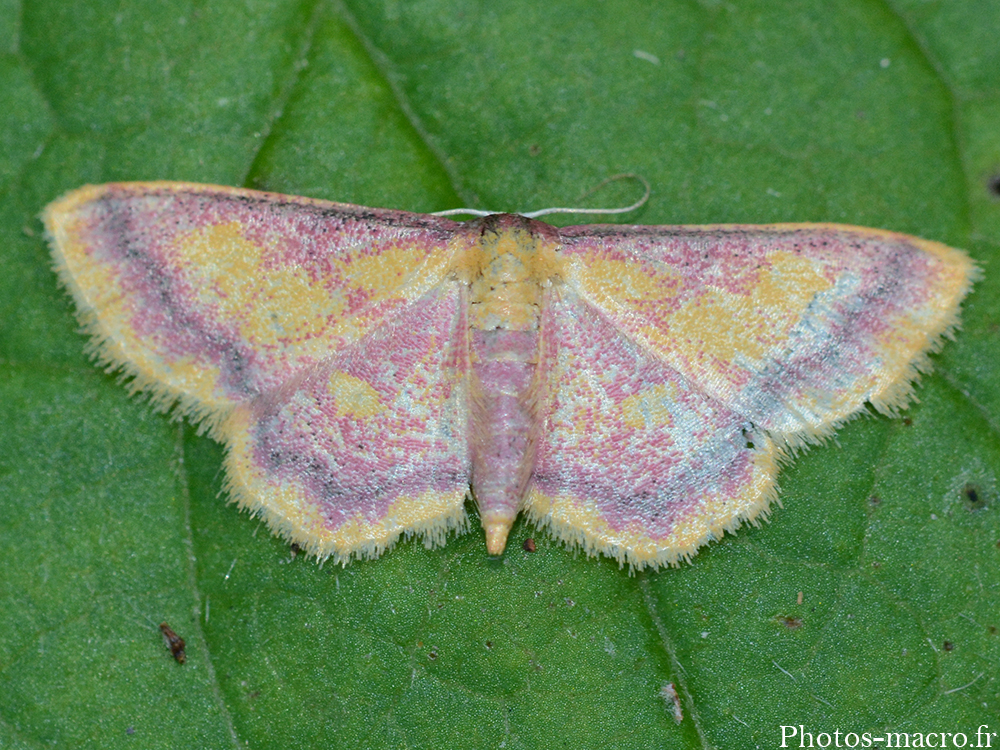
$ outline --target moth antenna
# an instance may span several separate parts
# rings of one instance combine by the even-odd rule
[[[466,208],[456,208],[431,213],[430,215],[446,217],[456,215],[471,215],[481,217],[501,213],[505,213],[500,211],[494,211]]]
[[[606,178],[581,196],[581,200],[601,189],[609,183],[627,179],[633,179],[641,183],[644,187],[644,193],[638,200],[628,206],[611,208],[559,207],[553,207],[541,209],[531,212],[519,213],[524,217],[534,219],[545,215],[561,213],[566,214],[599,214],[606,215],[627,213],[638,209],[647,202],[651,194],[651,187],[649,182],[640,175],[633,173],[623,173]],[[437,216],[470,215],[481,217],[504,212],[466,208],[457,208],[431,213]]]
[[[641,183],[644,188],[644,193],[638,200],[628,206],[613,208],[558,207],[547,208],[523,214],[527,218],[537,218],[544,215],[560,213],[581,214],[598,214],[607,215],[628,213],[642,207],[648,200],[651,194],[651,187],[649,182],[640,175],[633,173],[624,173],[609,177],[604,180],[581,196],[581,200],[596,192],[609,183],[629,179],[633,179]]]

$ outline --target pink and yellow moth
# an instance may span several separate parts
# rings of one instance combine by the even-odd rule
[[[471,222],[209,185],[150,181],[81,187],[48,206],[44,215],[59,275],[73,295],[100,362],[123,372],[163,410],[174,405],[225,446],[229,496],[309,553],[341,563],[380,555],[402,535],[419,535],[428,547],[443,544],[449,531],[466,529],[465,499],[470,491],[479,508],[489,554],[500,554],[519,512],[568,543],[639,569],[677,563],[744,522],[756,522],[777,498],[776,474],[792,449],[822,439],[868,404],[891,415],[910,401],[914,379],[958,322],[959,305],[977,271],[966,254],[942,244],[892,232],[831,224],[664,226],[591,225],[559,228],[518,215],[494,214]]]

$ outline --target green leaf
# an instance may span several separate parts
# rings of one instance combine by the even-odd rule
[[[76,3],[0,0],[0,503],[0,747],[225,747],[778,747],[783,725],[819,732],[974,732],[983,723],[1000,732],[1000,277],[1000,199],[989,186],[1000,170],[1000,7],[994,2],[748,0],[740,3],[562,0],[485,3],[247,0]],[[834,221],[905,231],[970,249],[986,273],[963,308],[964,328],[939,356],[904,417],[856,419],[827,444],[802,454],[781,475],[783,505],[769,522],[714,543],[685,567],[632,576],[607,559],[587,559],[520,523],[502,560],[487,558],[479,528],[431,552],[409,541],[373,562],[319,568],[220,498],[221,448],[150,408],[88,362],[69,301],[55,280],[37,215],[46,203],[81,183],[129,179],[180,179],[248,186],[376,206],[428,211],[464,205],[517,211],[571,203],[610,175],[637,172],[653,185],[649,203],[625,219],[635,223]],[[187,665],[174,663],[157,628],[165,620],[187,641]],[[617,184],[586,200],[611,206],[633,200],[629,184]],[[673,682],[685,714],[678,725],[659,691]]]

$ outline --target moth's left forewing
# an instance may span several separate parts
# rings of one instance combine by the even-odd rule
[[[890,232],[837,225],[788,224],[763,226],[573,227],[563,230],[568,282],[640,345],[655,353],[697,388],[791,444],[822,438],[869,402],[885,412],[904,406],[911,393],[911,381],[958,320],[959,305],[977,270],[965,254],[941,244]]]
[[[88,186],[72,192],[50,205],[43,214],[58,271],[75,298],[81,318],[102,361],[133,376],[135,389],[148,391],[164,407],[180,401],[181,411],[214,428],[234,405],[251,401],[282,387],[297,374],[361,338],[441,282],[451,270],[449,244],[456,224],[444,219],[217,186],[154,181]]]

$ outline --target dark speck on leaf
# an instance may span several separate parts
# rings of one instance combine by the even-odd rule
[[[527,552],[532,553],[536,551],[536,545],[534,539],[529,537],[530,538],[526,538],[523,544],[523,549]]]
[[[182,665],[186,663],[185,641],[177,635],[167,623],[163,622],[159,626],[167,645],[170,650],[172,655],[177,662]]]
[[[962,490],[963,501],[966,507],[969,511],[977,511],[985,508],[987,504],[986,500],[986,496],[980,487],[972,483],[967,483]]]

